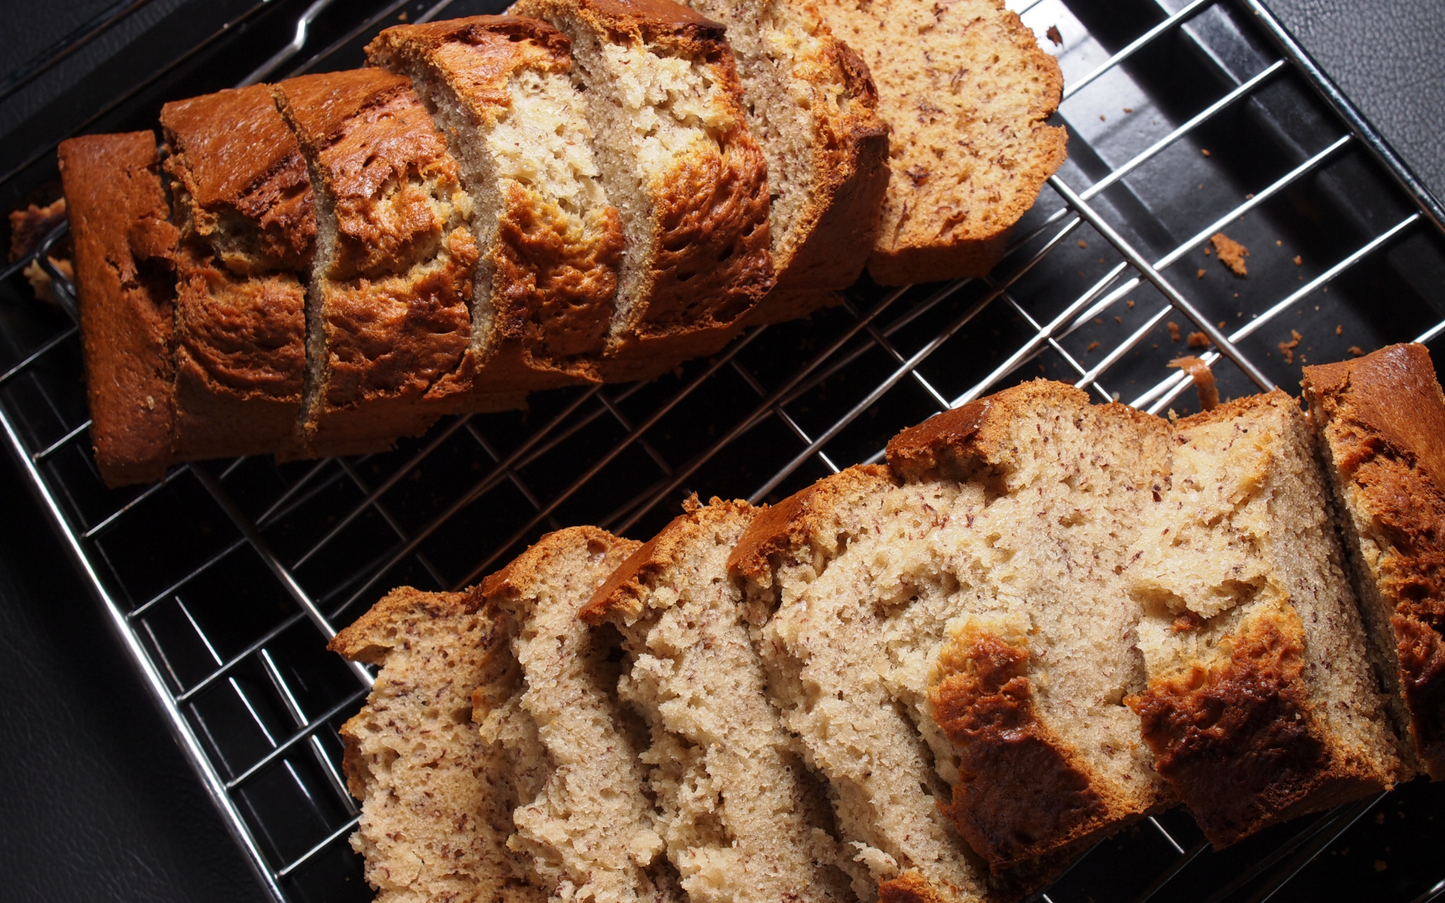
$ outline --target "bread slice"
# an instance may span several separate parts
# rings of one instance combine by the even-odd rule
[[[484,583],[481,590],[510,643],[508,659],[519,667],[524,679],[504,695],[477,701],[483,736],[498,740],[510,751],[524,789],[514,816],[516,829],[508,846],[533,864],[534,882],[547,889],[551,900],[572,901],[673,903],[684,898],[665,857],[639,754],[645,743],[642,727],[617,699],[618,637],[614,631],[590,631],[576,615],[607,576],[640,545],[592,527],[576,527],[549,534]]]
[[[743,89],[749,128],[766,153],[771,200],[770,239],[777,286],[749,315],[748,323],[774,323],[801,317],[822,305],[842,298],[835,293],[855,283],[874,244],[882,200],[888,184],[888,129],[877,113],[878,95],[866,65],[847,45],[833,37],[812,3],[766,0],[740,4],[726,0],[688,0],[688,6],[725,25]]]
[[[597,380],[596,361],[603,352],[613,307],[623,237],[617,209],[608,203],[591,148],[592,136],[583,115],[581,94],[569,79],[570,55],[567,38],[543,22],[515,17],[482,16],[394,28],[383,31],[366,49],[371,62],[407,76],[446,135],[474,208],[472,221],[482,252],[475,283],[473,349],[478,366],[473,380],[492,389],[534,389]]]
[[[890,140],[891,179],[874,250],[868,261],[869,274],[879,283],[891,285],[984,276],[1004,253],[1011,228],[1034,202],[1042,186],[1065,160],[1066,130],[1044,123],[1059,105],[1063,83],[1057,62],[1039,48],[1033,34],[1001,0],[819,0],[818,6],[834,35],[856,50],[872,72],[879,89],[879,112],[892,128]]]
[[[667,372],[680,361],[716,352],[737,332],[741,318],[774,286],[768,223],[769,202],[766,159],[747,129],[736,68],[722,26],[668,0],[519,0],[510,11],[549,22],[572,40],[573,78],[581,85],[606,195],[620,209],[626,245],[619,273],[619,288],[602,371],[607,380],[641,379]]]
[[[469,227],[470,200],[460,185],[457,167],[421,102],[405,78],[376,68],[300,76],[273,86],[274,95],[307,160],[315,198],[318,235],[307,308],[307,376],[296,437],[287,457],[364,453],[390,447],[397,437],[419,434],[472,390],[470,350],[470,298],[479,249]]]
[[[1153,507],[1127,572],[1130,593],[1144,608],[1137,635],[1148,673],[1148,689],[1130,702],[1142,717],[1143,736],[1155,753],[1158,768],[1216,846],[1230,844],[1272,823],[1391,787],[1400,768],[1382,697],[1371,676],[1360,617],[1342,567],[1340,546],[1329,521],[1325,490],[1297,401],[1277,390],[1269,394],[1238,399],[1175,423],[1170,484]]]
[[[742,502],[713,501],[704,508],[693,498],[683,513],[615,570],[581,613],[584,621],[616,625],[627,642],[628,668],[621,681],[621,695],[643,711],[652,729],[652,744],[642,758],[652,767],[651,786],[663,813],[662,826],[668,852],[691,902],[853,901],[839,845],[828,832],[830,807],[820,785],[808,780],[796,740],[784,729],[768,698],[768,681],[739,610],[740,592],[727,576],[727,556],[759,511]]]
[[[1388,692],[1389,706],[1409,773],[1425,770],[1433,780],[1445,780],[1445,597],[1445,403],[1428,350],[1423,345],[1392,345],[1355,360],[1304,368],[1304,391],[1320,454],[1329,477],[1377,669]]]
[[[519,680],[515,662],[506,655],[506,634],[481,611],[484,599],[480,593],[428,593],[400,587],[330,641],[329,648],[352,660],[381,666],[366,706],[340,729],[346,745],[344,764],[349,789],[362,803],[360,823],[350,843],[365,858],[366,879],[378,892],[377,903],[419,903],[431,900],[484,903],[542,903],[548,896],[527,882],[527,861],[507,848],[517,796],[510,765],[500,748],[483,740],[472,720],[474,691],[499,693]]]
[[[170,224],[154,133],[148,131],[67,139],[59,145],[59,163],[74,243],[80,320],[93,445],[101,478],[110,487],[161,479],[171,461],[174,418],[173,313],[175,290],[174,260],[178,231]]]
[[[256,85],[166,104],[160,117],[171,152],[165,163],[183,236],[177,261],[175,454],[179,460],[272,453],[292,434],[300,407],[305,368],[305,273],[309,272],[316,230],[312,192],[299,146],[281,117],[267,86]]]

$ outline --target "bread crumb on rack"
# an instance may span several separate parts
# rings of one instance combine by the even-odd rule
[[[1217,253],[1218,259],[1234,273],[1238,276],[1247,276],[1247,270],[1244,258],[1250,256],[1247,248],[1242,244],[1231,239],[1222,232],[1218,232],[1211,236],[1210,241]]]
[[[1291,330],[1292,337],[1290,341],[1278,343],[1278,347],[1284,359],[1286,364],[1293,364],[1294,350],[1298,345],[1302,338],[1301,334],[1296,330]]]

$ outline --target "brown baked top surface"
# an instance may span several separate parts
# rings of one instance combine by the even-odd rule
[[[684,36],[697,40],[721,40],[726,32],[723,25],[707,18],[686,6],[666,0],[577,0],[576,6],[614,34],[628,33],[639,34],[649,41],[655,41],[674,36]]]
[[[510,16],[478,16],[448,21],[396,26],[386,29],[367,47],[368,59],[389,67],[396,61],[422,62],[444,79],[478,122],[490,122],[496,120],[499,111],[511,105],[507,84],[513,72],[525,68],[564,73],[571,67],[570,42],[562,32],[539,20]]]
[[[478,589],[488,600],[502,600],[511,593],[525,593],[539,575],[547,572],[551,561],[565,551],[581,544],[586,544],[590,553],[596,558],[620,552],[630,554],[638,549],[643,543],[614,535],[607,531],[593,526],[580,526],[561,529],[545,535],[501,569],[485,578]]]
[[[59,161],[73,235],[92,439],[103,479],[111,486],[160,479],[170,461],[173,418],[172,316],[175,281],[173,259],[179,232],[171,224],[159,172],[159,160],[154,133],[145,132],[72,138],[59,145]]]
[[[173,153],[167,165],[190,197],[197,228],[205,234],[217,228],[235,228],[235,224],[215,219],[239,216],[260,233],[268,266],[301,269],[307,266],[316,230],[314,208],[307,168],[296,139],[278,111],[269,86],[255,85],[165,104],[160,117]]]
[[[350,625],[337,633],[328,643],[327,648],[350,660],[379,665],[394,644],[405,638],[389,628],[408,614],[417,612],[432,620],[441,620],[480,609],[485,598],[473,591],[454,593],[420,591],[411,587],[400,587],[393,590]]]

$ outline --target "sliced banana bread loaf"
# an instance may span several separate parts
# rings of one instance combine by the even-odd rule
[[[685,898],[667,861],[639,755],[646,745],[645,728],[619,701],[616,688],[620,669],[619,636],[612,630],[590,630],[576,615],[607,577],[640,545],[592,527],[576,527],[549,534],[482,584],[488,610],[504,627],[511,649],[498,652],[517,664],[524,678],[509,694],[479,704],[483,735],[500,741],[526,776],[519,781],[526,786],[518,804],[510,847],[531,861],[536,881],[556,901],[675,903]],[[530,725],[530,734],[515,728],[522,721]]]
[[[470,199],[460,185],[457,167],[423,105],[405,78],[376,68],[301,76],[273,86],[277,104],[296,135],[307,161],[315,198],[318,234],[307,307],[307,373],[297,434],[288,456],[322,456],[388,448],[397,437],[420,434],[441,414],[451,412],[472,389],[470,298],[479,250],[469,227]]]
[[[1278,391],[1236,400],[1175,423],[1170,483],[1150,511],[1127,572],[1130,593],[1144,607],[1137,638],[1148,672],[1148,688],[1130,702],[1141,715],[1143,736],[1156,755],[1157,767],[1215,845],[1224,846],[1272,823],[1391,787],[1400,768],[1383,701],[1371,675],[1359,613],[1342,568],[1342,554],[1328,516],[1326,493],[1297,401]]]
[[[818,5],[834,35],[856,50],[871,70],[879,90],[879,113],[891,125],[890,152],[891,179],[876,243],[867,269],[883,285],[983,276],[1003,254],[1011,228],[1032,205],[1044,183],[1065,160],[1065,129],[1045,124],[1059,104],[1063,85],[1058,63],[1040,49],[1033,34],[1001,0],[820,0]]]
[[[81,330],[93,445],[100,475],[108,486],[160,480],[171,460],[174,417],[173,312],[175,293],[174,257],[179,234],[169,220],[170,211],[163,189],[155,135],[149,131],[67,139],[59,145],[59,163],[73,237]]]
[[[610,380],[640,379],[666,372],[680,361],[718,351],[737,331],[741,319],[774,285],[768,224],[769,196],[766,159],[747,128],[736,68],[721,25],[669,0],[520,0],[510,11],[549,22],[572,40],[573,78],[583,88],[588,120],[597,140],[594,148],[609,201],[619,207],[626,242],[603,376]]]
[[[350,843],[365,859],[366,879],[378,892],[378,903],[419,903],[442,900],[470,903],[543,903],[548,895],[530,884],[527,859],[508,850],[506,843],[512,831],[512,812],[519,798],[504,750],[483,740],[473,721],[473,692],[500,696],[521,679],[514,659],[507,655],[505,632],[481,612],[484,600],[480,593],[428,593],[401,587],[332,639],[329,648],[352,660],[381,666],[365,707],[340,730],[346,745],[344,764],[349,790],[363,803],[360,824]]]
[[[1388,691],[1390,708],[1407,765],[1412,772],[1424,769],[1433,780],[1445,780],[1445,443],[1445,403],[1430,355],[1423,345],[1390,346],[1355,360],[1304,368],[1304,390],[1320,454],[1329,476],[1377,668]]]
[[[179,460],[273,453],[293,434],[300,406],[305,369],[305,274],[309,272],[316,231],[312,190],[299,146],[280,115],[267,85],[256,85],[166,104],[160,117],[171,152],[165,164],[183,237],[177,259],[175,452]]]
[[[652,767],[650,784],[663,813],[662,826],[669,857],[679,871],[683,888],[693,903],[761,903],[854,900],[838,843],[827,832],[829,804],[820,784],[809,780],[797,742],[782,725],[768,698],[767,678],[739,609],[741,593],[727,575],[727,557],[758,511],[745,503],[716,500],[704,508],[693,498],[680,516],[617,568],[581,613],[584,621],[615,625],[626,640],[629,670],[622,677],[620,694],[646,714],[653,740],[643,759]]]
[[[617,210],[607,202],[591,147],[593,140],[583,114],[581,93],[569,78],[570,42],[557,30],[536,20],[499,16],[480,17],[388,28],[366,48],[371,62],[408,76],[446,135],[474,207],[472,221],[482,252],[476,278],[472,345],[477,364],[474,380],[492,389],[534,389],[598,379],[595,362],[603,352],[612,313],[623,236]]]
[[[749,315],[748,323],[774,323],[805,316],[817,307],[841,298],[834,293],[855,283],[874,244],[882,200],[888,184],[888,129],[877,113],[878,95],[866,65],[847,45],[834,38],[813,4],[778,0],[689,0],[688,6],[725,25],[743,89],[749,129],[766,153],[771,200],[770,235],[777,286]]]

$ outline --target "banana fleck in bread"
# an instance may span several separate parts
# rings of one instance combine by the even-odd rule
[[[149,131],[67,139],[59,145],[59,165],[73,231],[80,320],[93,445],[100,475],[108,487],[160,480],[171,460],[174,416],[173,311],[176,284],[174,262],[178,232],[169,220],[169,210],[162,183],[155,135]]]
[[[473,720],[473,694],[515,685],[520,675],[507,653],[505,632],[482,612],[484,598],[479,592],[431,593],[400,587],[332,639],[329,648],[351,660],[381,666],[365,707],[342,727],[348,788],[362,803],[360,822],[350,844],[365,858],[366,879],[378,892],[378,903],[420,903],[442,899],[459,903],[543,903],[548,895],[530,884],[527,858],[506,848],[518,795],[509,761],[501,748],[483,740]]]
[[[290,458],[346,454],[389,448],[397,437],[420,434],[440,415],[455,410],[472,389],[470,300],[479,250],[470,228],[470,199],[460,185],[456,162],[406,78],[376,68],[300,76],[273,86],[278,106],[297,137],[312,177],[318,234],[307,309],[307,373],[300,416]],[[521,405],[521,395],[498,401],[499,408]]]
[[[582,87],[597,160],[609,201],[619,207],[626,244],[620,268],[616,307],[601,368],[604,378],[615,381],[646,378],[666,372],[681,361],[717,351],[738,332],[741,319],[774,285],[768,222],[769,202],[766,158],[748,130],[735,65],[721,25],[669,0],[519,0],[510,12],[549,21],[572,40],[573,77]]]
[[[613,624],[626,640],[628,662],[620,684],[622,697],[642,711],[651,727],[652,743],[642,758],[651,768],[651,786],[662,812],[661,829],[684,890],[693,903],[853,902],[848,876],[841,868],[844,852],[829,833],[828,800],[821,786],[808,774],[795,739],[785,730],[768,698],[768,680],[739,609],[741,593],[727,576],[727,556],[759,511],[744,503],[714,500],[704,508],[691,499],[685,511],[612,573],[580,615],[591,624]]]
[[[165,104],[160,117],[171,152],[166,160],[176,217],[181,225],[175,318],[175,454],[178,460],[272,453],[292,434],[300,407],[305,367],[305,276],[310,267],[316,229],[311,186],[299,146],[279,114],[268,86],[258,85]]]
[[[1063,81],[1056,61],[1040,49],[1032,32],[999,0],[820,0],[818,5],[833,34],[857,51],[871,71],[879,89],[879,112],[890,125],[890,182],[876,244],[867,265],[871,276],[884,285],[983,276],[1003,254],[1011,228],[1032,205],[1044,183],[1065,160],[1065,129],[1045,124],[1060,102]]]
[[[1388,692],[1390,709],[1409,771],[1425,770],[1433,780],[1445,780],[1445,597],[1445,413],[1445,403],[1428,350],[1419,344],[1389,346],[1354,360],[1304,368],[1304,392],[1321,457],[1330,480],[1358,591],[1373,658]]]
[[[473,205],[472,223],[482,252],[475,284],[473,350],[477,363],[474,381],[491,389],[537,389],[599,379],[595,363],[604,349],[617,285],[617,267],[623,240],[617,209],[607,202],[591,147],[592,137],[582,112],[582,94],[569,78],[570,44],[564,35],[542,22],[515,17],[481,16],[467,19],[392,27],[382,32],[366,49],[371,62],[408,76],[447,137]]]
[[[576,615],[606,578],[640,545],[593,527],[577,527],[550,533],[484,582],[481,591],[511,646],[497,652],[518,667],[520,679],[510,689],[496,685],[497,695],[478,696],[477,713],[483,736],[501,743],[514,762],[520,791],[509,847],[531,864],[534,882],[554,901],[677,903],[685,898],[666,860],[653,804],[645,790],[645,769],[638,756],[646,744],[645,729],[617,698],[619,638],[614,631],[590,630]]]
[[[878,95],[866,65],[847,45],[833,37],[814,5],[790,0],[689,0],[688,5],[726,26],[741,81],[750,130],[767,156],[769,190],[771,195],[770,238],[777,285],[750,313],[748,323],[776,323],[805,316],[816,308],[842,299],[836,292],[853,284],[861,273],[874,242],[882,201],[888,185],[888,129],[877,113]]]
[[[1327,510],[1326,492],[1298,402],[1278,390],[1268,394],[1238,399],[1175,423],[1169,485],[1152,507],[1126,573],[1131,594],[1144,608],[1137,636],[1148,676],[1147,688],[1130,702],[1141,715],[1144,737],[1154,752],[1158,769],[1216,846],[1227,845],[1269,824],[1391,787],[1400,767],[1381,695],[1371,674],[1359,612],[1342,568],[1343,559]]]

